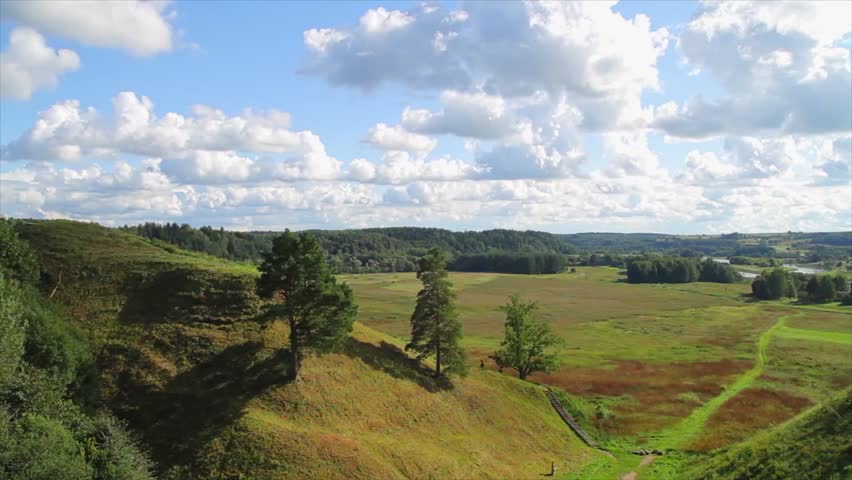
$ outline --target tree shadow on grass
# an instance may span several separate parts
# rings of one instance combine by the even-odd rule
[[[363,342],[349,337],[343,349],[343,353],[353,358],[359,359],[371,367],[399,379],[415,382],[429,392],[438,392],[452,389],[453,385],[449,378],[442,376],[437,378],[433,377],[434,370],[423,365],[418,361],[410,357],[398,347],[382,340],[378,346],[367,342]]]
[[[252,283],[248,283],[245,278],[235,275],[212,274],[194,268],[174,268],[145,276],[136,276],[129,278],[121,288],[126,298],[119,311],[118,317],[121,322],[156,323],[170,322],[185,323],[197,322],[215,324],[231,324],[246,317],[257,314],[257,306]]]
[[[239,419],[247,402],[271,388],[290,382],[289,352],[282,350],[269,354],[259,342],[249,342],[227,348],[210,359],[173,378],[163,390],[141,392],[135,411],[128,412],[127,419],[141,434],[163,472],[174,465],[188,462],[212,439]]]

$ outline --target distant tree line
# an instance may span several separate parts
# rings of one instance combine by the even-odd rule
[[[326,252],[329,268],[336,273],[416,272],[418,259],[433,247],[441,248],[451,259],[448,268],[453,269],[464,265],[451,260],[463,256],[477,256],[488,254],[503,260],[503,253],[565,254],[567,265],[612,266],[624,268],[631,258],[651,253],[692,258],[711,256],[733,257],[731,262],[769,267],[779,264],[781,257],[803,262],[831,261],[833,266],[838,261],[847,261],[852,253],[852,233],[775,234],[770,236],[753,236],[738,234],[719,236],[685,236],[654,234],[591,233],[560,235],[541,232],[497,229],[478,232],[456,232],[435,228],[394,227],[351,230],[311,230]],[[208,227],[194,228],[187,224],[167,223],[147,223],[136,226],[126,226],[122,229],[150,239],[166,242],[186,249],[229,259],[260,264],[264,254],[270,251],[277,232],[236,232]],[[783,240],[789,242],[794,250],[775,250],[774,245]],[[481,257],[469,261],[481,262]],[[487,271],[498,271],[494,266]]]
[[[659,257],[647,257],[630,261],[627,267],[627,277],[629,283],[688,283],[697,281],[723,283],[735,283],[743,278],[729,265],[716,262],[710,259],[700,260],[695,258],[673,257]]]
[[[492,252],[481,254],[461,255],[452,260],[447,268],[451,271],[474,272],[492,272],[526,274],[551,274],[561,272],[566,267],[566,259],[564,255],[556,253],[504,252]]]
[[[848,261],[852,256],[852,232],[797,233],[788,232],[779,234],[762,234],[748,235],[736,233],[717,236],[713,235],[673,235],[646,233],[586,233],[557,235],[562,239],[585,251],[614,253],[653,253],[686,256],[785,258],[799,262]],[[775,248],[783,244],[786,248]]]
[[[734,256],[729,258],[730,264],[735,265],[753,265],[763,267],[777,267],[782,265],[781,260],[774,258],[765,258],[741,256]]]
[[[458,271],[479,271],[513,273],[555,273],[565,266],[564,255],[575,253],[576,249],[568,243],[549,233],[529,231],[493,230],[478,232],[456,232],[433,228],[400,227],[354,230],[325,231],[317,230],[310,231],[326,253],[328,266],[335,273],[413,272],[417,270],[419,259],[432,247],[440,248],[454,259],[448,269]],[[167,223],[147,223],[137,226],[126,226],[121,229],[149,239],[166,242],[182,248],[233,260],[260,263],[264,255],[272,250],[274,239],[281,234],[274,232],[234,232],[208,227],[194,228],[187,224]]]
[[[616,253],[634,253],[651,252],[671,255],[690,256],[722,256],[727,257],[737,255],[760,257],[769,257],[775,255],[775,250],[768,242],[760,243],[744,243],[742,234],[731,234],[719,236],[709,236],[699,235],[689,236],[641,233],[624,234],[620,233],[581,233],[560,235],[559,236],[582,250]]]
[[[800,302],[811,303],[822,303],[839,300],[845,305],[852,304],[852,295],[850,295],[850,280],[845,274],[837,272],[831,272],[823,274],[809,275],[793,272],[784,268],[765,269],[752,283],[752,293],[755,298],[763,300],[776,300],[784,298],[797,298]]]

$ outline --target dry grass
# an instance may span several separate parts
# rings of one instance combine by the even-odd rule
[[[761,431],[790,419],[813,404],[808,398],[780,391],[763,388],[750,388],[742,391],[726,403],[712,415],[706,425],[702,436],[689,446],[690,450],[707,451],[722,447],[744,440]]]
[[[602,396],[618,398],[611,405],[611,409],[619,416],[609,426],[610,434],[640,436],[645,433],[661,430],[688,416],[695,406],[695,402],[687,399],[692,397],[704,401],[719,394],[722,386],[751,367],[751,362],[731,359],[709,362],[682,362],[666,364],[645,363],[636,361],[616,361],[613,368],[578,367],[561,370],[554,374],[533,376],[533,380],[558,386],[573,394],[588,398]],[[695,396],[684,395],[691,393]]]
[[[467,379],[454,379],[452,388],[432,384],[390,338],[357,325],[352,344],[342,353],[308,358],[304,365],[302,382],[274,388],[248,404],[242,424],[246,425],[247,444],[257,444],[277,465],[270,465],[268,461],[242,466],[248,478],[364,478],[469,478],[473,471],[478,478],[537,478],[548,469],[551,461],[557,461],[560,471],[569,471],[588,461],[594,453],[572,434],[555,413],[539,387],[488,371],[474,371]],[[227,438],[219,437],[203,453],[204,465],[217,465],[219,460],[227,461],[228,452],[216,450],[215,445],[227,443]],[[200,472],[213,475],[213,470]]]

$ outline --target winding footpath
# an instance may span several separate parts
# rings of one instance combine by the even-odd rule
[[[721,393],[696,409],[687,417],[669,429],[654,436],[658,448],[665,450],[676,450],[685,448],[700,435],[711,416],[729,400],[754,383],[764,371],[768,362],[767,351],[772,337],[780,337],[822,342],[839,343],[852,346],[852,336],[848,333],[795,328],[786,326],[786,320],[799,314],[790,314],[779,317],[775,323],[758,337],[754,366],[738,377],[734,383],[725,387]],[[613,453],[596,444],[567,412],[553,393],[546,389],[545,393],[564,421],[590,446],[596,448],[614,460],[616,459]],[[647,455],[642,457],[639,465],[627,473],[616,473],[622,464],[617,463],[603,468],[608,472],[613,472],[613,477],[622,480],[638,480],[641,471],[654,461],[655,455]],[[598,468],[594,473],[597,479],[601,473]],[[626,458],[622,452],[617,458]]]
[[[696,409],[686,418],[661,435],[658,440],[664,449],[675,449],[684,447],[700,433],[709,419],[724,403],[749,386],[763,373],[767,360],[766,351],[772,336],[783,327],[788,316],[781,316],[773,326],[760,335],[757,344],[757,351],[755,365],[739,377],[733,384],[726,387],[722,393]]]

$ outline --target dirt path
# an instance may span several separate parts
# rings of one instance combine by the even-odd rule
[[[656,459],[656,455],[647,455],[643,457],[641,463],[640,461],[640,466],[646,466],[651,464]]]
[[[763,372],[767,360],[766,351],[772,336],[784,326],[787,316],[781,316],[775,324],[758,337],[757,350],[754,366],[739,377],[733,384],[726,387],[721,393],[693,411],[689,416],[664,433],[659,440],[663,448],[681,448],[685,446],[699,434],[710,417],[714,413],[727,401],[744,389],[749,387]]]
[[[634,471],[631,471],[621,477],[621,480],[636,480],[638,473]]]

